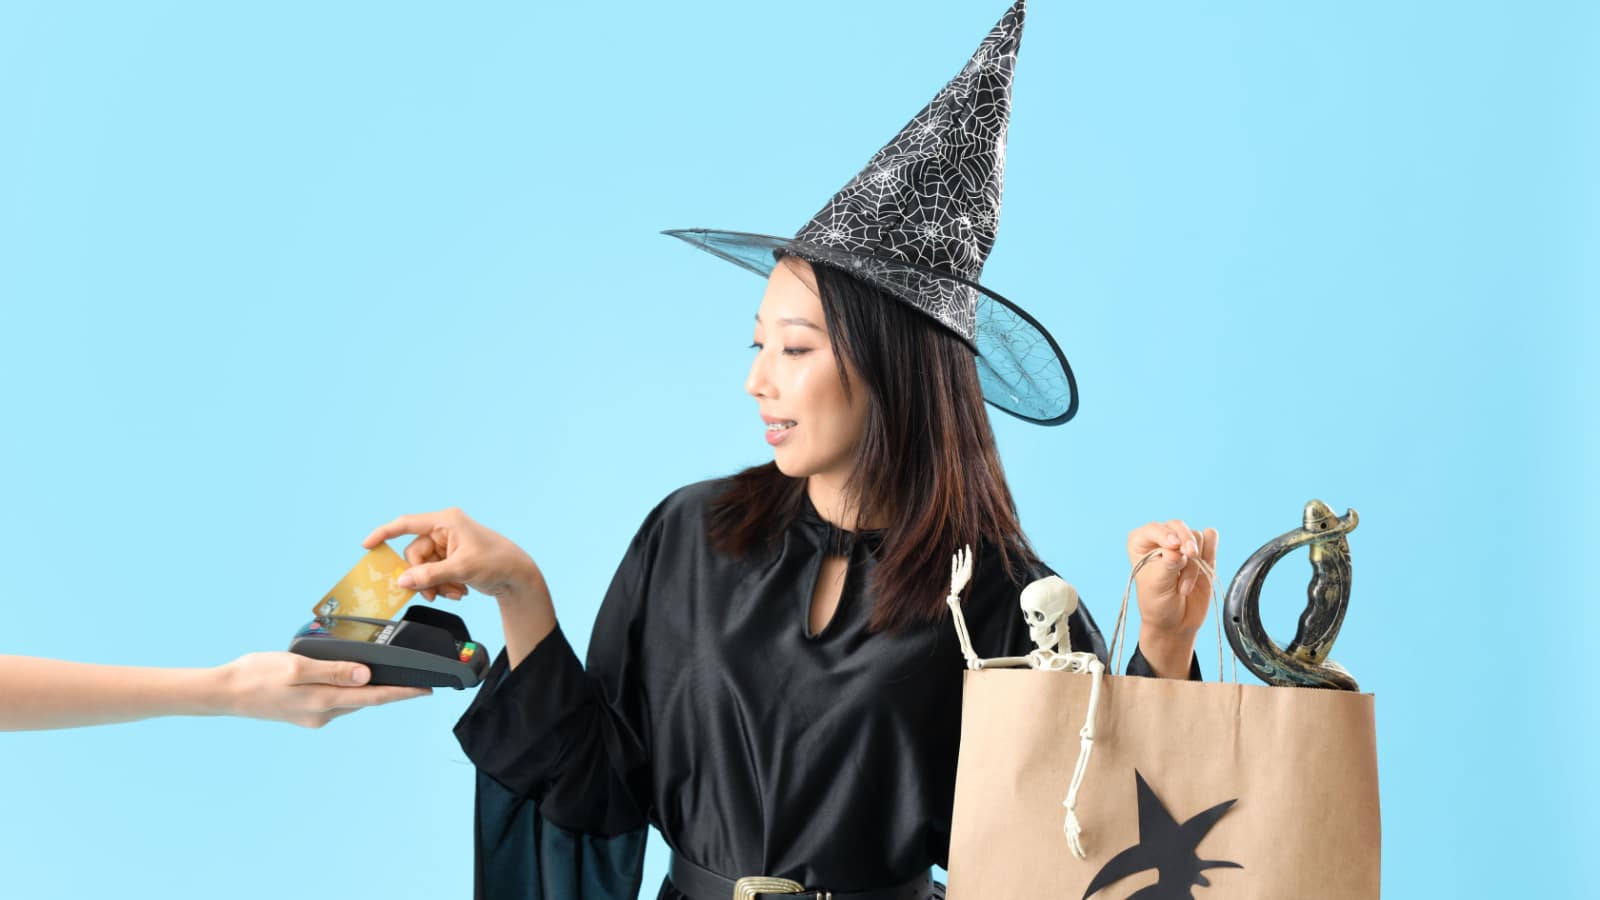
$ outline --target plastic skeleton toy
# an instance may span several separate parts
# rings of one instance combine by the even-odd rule
[[[963,548],[954,555],[952,562],[952,587],[947,599],[969,669],[1030,667],[1038,670],[1088,672],[1103,666],[1093,652],[1072,652],[1068,620],[1079,604],[1078,592],[1070,585],[1055,574],[1035,581],[1025,587],[1020,596],[1021,611],[1037,649],[1022,657],[979,658],[972,646],[958,597],[971,578],[971,548]]]
[[[1076,815],[1076,802],[1093,746],[1095,718],[1105,666],[1093,652],[1072,652],[1068,620],[1079,604],[1078,594],[1071,585],[1054,575],[1029,583],[1021,593],[1020,606],[1037,649],[1021,657],[980,658],[975,653],[960,605],[960,593],[970,581],[972,570],[971,547],[964,547],[953,555],[951,588],[947,601],[968,668],[974,670],[1005,667],[1088,674],[1092,677],[1089,700],[1084,724],[1080,731],[1080,750],[1067,796],[1063,804],[1066,809],[1064,832],[1073,854],[1081,860],[1087,857],[1081,841],[1082,830]]]

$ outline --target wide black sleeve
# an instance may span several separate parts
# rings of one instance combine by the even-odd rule
[[[646,834],[644,827],[612,836],[598,836],[570,831],[544,819],[536,800],[514,793],[478,769],[475,788],[474,867],[474,900],[636,900],[642,879]]]
[[[615,836],[643,828],[648,822],[650,790],[649,727],[640,656],[650,569],[658,546],[659,524],[653,512],[633,539],[605,595],[590,641],[587,669],[579,660],[559,627],[537,645],[516,669],[509,669],[504,651],[494,662],[479,692],[454,729],[462,748],[481,773],[514,795],[537,802],[541,817],[570,831],[597,836]]]

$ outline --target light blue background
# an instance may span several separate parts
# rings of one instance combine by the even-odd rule
[[[200,666],[284,645],[315,599],[356,560],[366,531],[396,514],[456,505],[526,546],[546,569],[563,621],[582,647],[602,590],[641,516],[671,488],[769,458],[743,380],[760,281],[655,233],[689,225],[791,233],[954,73],[1004,7],[1000,0],[515,4],[73,4],[9,1],[0,10],[0,522],[6,626],[0,651],[129,664]],[[1126,570],[1123,536],[1139,522],[1176,516],[1221,529],[1223,573],[1291,526],[1308,497],[1359,510],[1354,603],[1336,654],[1377,696],[1387,895],[1397,897],[1557,896],[1591,891],[1596,792],[1594,518],[1596,253],[1600,19],[1583,3],[1035,3],[1020,55],[1003,227],[984,278],[1050,326],[1078,371],[1084,404],[1076,421],[1049,431],[994,418],[1010,480],[1033,540],[1108,622]],[[470,769],[449,731],[469,697],[453,692],[343,718],[321,732],[241,720],[165,720],[72,732],[0,735],[0,896],[463,897],[470,891]],[[1304,589],[1304,562],[1289,561],[1269,593],[1270,624],[1287,639]],[[477,636],[499,646],[494,605],[476,596],[459,607]],[[647,897],[665,864],[653,844]]]

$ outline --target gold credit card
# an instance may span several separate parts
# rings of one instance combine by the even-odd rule
[[[409,567],[404,559],[385,542],[366,554],[312,609],[315,616],[335,615],[390,619],[414,596],[415,591],[400,587],[395,581]]]

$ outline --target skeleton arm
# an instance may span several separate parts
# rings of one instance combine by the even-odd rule
[[[1029,657],[1003,657],[986,659],[978,657],[972,645],[970,636],[960,604],[960,593],[970,581],[972,570],[972,555],[970,546],[965,546],[953,555],[951,589],[946,601],[951,610],[953,620],[960,644],[969,669],[976,670],[985,668],[1008,667],[1025,667],[1029,665]]]
[[[1092,679],[1084,726],[1079,731],[1080,749],[1064,805],[1066,812],[1062,828],[1071,851],[1079,860],[1088,858],[1082,842],[1082,827],[1077,815],[1077,800],[1092,752],[1104,665],[1093,652],[1072,652],[1067,620],[1080,603],[1077,593],[1070,584],[1054,575],[1030,583],[1021,594],[1020,605],[1037,648],[1024,657],[981,658],[975,654],[960,605],[959,593],[969,583],[972,572],[971,547],[964,547],[953,556],[951,589],[947,599],[968,668],[1029,667],[1038,670],[1076,672],[1090,675]]]

